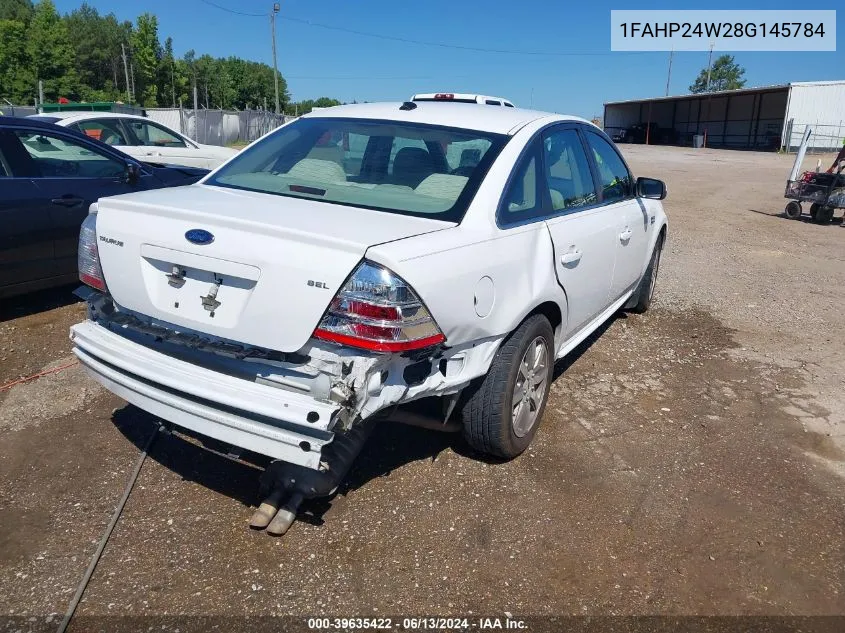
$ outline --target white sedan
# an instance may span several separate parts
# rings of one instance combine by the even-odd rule
[[[200,144],[165,126],[146,117],[118,113],[79,111],[60,112],[30,115],[37,119],[73,129],[114,147],[140,161],[171,164],[214,169],[239,152],[235,149],[219,146]]]
[[[277,535],[287,530],[303,497],[329,494],[343,477],[377,418],[400,419],[443,428],[459,425],[472,448],[506,460],[524,452],[538,431],[557,359],[561,359],[621,308],[643,313],[651,303],[668,224],[661,202],[667,191],[661,180],[634,177],[618,150],[602,130],[580,118],[469,103],[407,102],[339,106],[310,114],[267,135],[194,186],[105,198],[82,225],[79,272],[88,287],[89,318],[71,329],[75,353],[93,377],[130,402],[181,428],[276,459],[266,472],[268,497],[251,522]]]

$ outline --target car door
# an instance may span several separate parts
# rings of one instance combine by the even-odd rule
[[[0,129],[0,294],[11,286],[44,280],[54,276],[53,240],[49,208],[45,207],[39,199],[37,189],[28,172],[29,155],[14,135],[7,130]]]
[[[140,148],[141,160],[205,168],[212,166],[210,157],[205,155],[201,150],[172,131],[159,124],[137,118],[126,118],[122,120],[130,130]]]
[[[577,125],[564,124],[550,128],[543,134],[541,148],[541,185],[547,193],[551,208],[551,214],[546,223],[554,245],[555,260],[554,264],[558,279],[567,294],[568,308],[566,339],[570,338],[597,318],[608,306],[616,254],[616,218],[612,211],[600,204],[591,169]]]
[[[102,197],[130,192],[138,189],[140,184],[127,182],[126,174],[127,164],[118,154],[113,155],[77,136],[57,129],[53,131],[42,128],[17,128],[12,132],[29,155],[33,166],[32,181],[35,185],[38,204],[43,213],[49,218],[52,236],[55,275],[72,275],[76,273],[77,259],[77,248],[80,225],[87,215],[90,204]]]
[[[591,130],[586,130],[585,137],[601,191],[602,203],[614,217],[617,236],[616,248],[617,252],[610,295],[612,301],[621,297],[636,286],[644,269],[649,240],[650,220],[645,207],[640,200],[635,197],[635,183],[630,171],[616,148],[603,136]]]

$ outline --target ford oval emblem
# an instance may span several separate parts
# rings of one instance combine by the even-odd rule
[[[185,233],[185,238],[191,243],[199,245],[206,245],[212,243],[215,239],[213,234],[203,229],[191,229]]]

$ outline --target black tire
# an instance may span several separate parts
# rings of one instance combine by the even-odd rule
[[[788,203],[785,208],[784,213],[787,218],[796,220],[800,218],[802,214],[802,208],[800,203],[793,200]]]
[[[811,206],[810,211],[810,216],[813,221],[816,221],[817,214],[820,207],[821,206],[817,203],[813,203]]]
[[[834,208],[827,206],[820,206],[817,211],[815,219],[817,223],[825,225],[830,223],[832,221],[834,214]]]
[[[648,266],[634,295],[637,302],[628,309],[635,313],[643,313],[648,310],[653,300],[656,283],[664,242],[664,236],[660,236],[655,246]]]
[[[497,351],[487,375],[469,387],[462,411],[464,437],[472,448],[482,453],[499,458],[511,459],[522,453],[530,444],[540,424],[548,397],[554,363],[553,348],[554,332],[547,318],[542,315],[533,315],[524,321],[508,338]],[[528,429],[519,436],[513,421],[513,397],[520,375],[520,366],[528,350],[538,339],[542,339],[546,349],[545,375],[545,387],[539,406],[534,408],[533,421]]]

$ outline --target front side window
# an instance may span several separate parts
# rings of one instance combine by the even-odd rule
[[[379,120],[307,117],[287,125],[242,152],[209,179],[206,184],[360,207],[402,214],[425,216],[448,221],[460,221],[489,166],[508,137],[461,129]],[[463,165],[460,160],[464,150],[472,150]]]
[[[543,138],[546,179],[553,211],[567,210],[592,205],[598,201],[588,161],[578,134],[575,129],[558,129],[549,133]]]
[[[594,158],[598,171],[604,202],[613,202],[625,199],[633,195],[634,186],[631,175],[618,153],[605,139],[589,131],[586,136]]]
[[[14,135],[20,142],[27,154],[19,156],[18,167],[11,166],[15,175],[50,178],[65,177],[100,178],[121,176],[126,166],[120,161],[97,151],[84,143],[41,130],[15,130]]]
[[[162,147],[186,147],[185,142],[179,137],[165,129],[157,125],[148,122],[131,119],[127,119],[126,121],[140,145]]]
[[[96,120],[84,120],[75,124],[76,129],[90,137],[109,145],[129,145],[118,120],[98,119]]]

